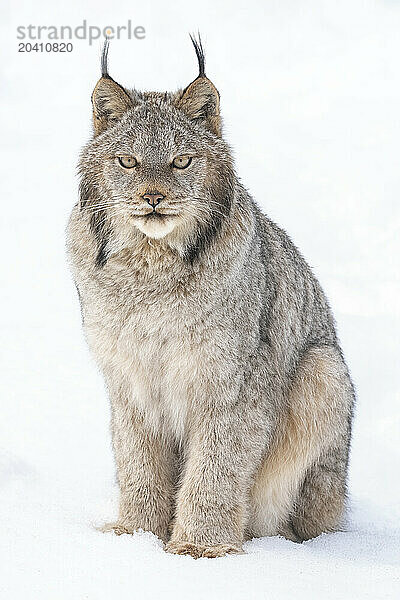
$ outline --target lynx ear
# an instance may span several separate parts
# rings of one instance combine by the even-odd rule
[[[97,82],[92,95],[93,117],[95,135],[100,134],[110,126],[118,121],[128,109],[134,108],[132,100],[124,88],[112,79],[107,72],[107,59],[109,42],[107,38],[103,47],[102,60],[102,78]]]
[[[211,81],[205,76],[205,58],[200,36],[197,41],[193,36],[190,36],[195,49],[199,65],[199,75],[181,94],[177,102],[177,107],[183,111],[191,120],[204,123],[205,126],[216,135],[221,136],[221,123],[219,107],[219,93]]]

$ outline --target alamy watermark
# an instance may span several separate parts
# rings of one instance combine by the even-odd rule
[[[91,46],[94,41],[106,36],[110,39],[120,39],[124,38],[141,40],[145,38],[146,34],[145,27],[140,25],[134,26],[130,19],[123,25],[112,26],[108,25],[101,27],[89,24],[85,18],[82,24],[76,26],[64,25],[59,26],[51,25],[22,25],[17,27],[17,39],[31,42],[48,42],[52,44],[60,42],[69,42],[73,40],[87,40]]]

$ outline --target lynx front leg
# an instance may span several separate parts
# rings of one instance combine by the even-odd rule
[[[173,449],[147,426],[142,416],[125,394],[120,391],[112,394],[112,422],[113,444],[117,469],[117,476],[120,489],[120,501],[118,522],[105,525],[105,530],[114,530],[116,534],[131,533],[139,529],[152,532],[163,540],[167,539],[169,523],[172,519],[175,476],[175,455]]]
[[[189,554],[194,557],[214,557],[241,551],[248,509],[248,491],[252,476],[260,460],[264,446],[263,439],[265,424],[258,410],[249,406],[244,400],[240,401],[226,402],[224,408],[209,407],[193,424],[182,483],[177,499],[176,516],[171,539],[166,548],[169,552],[180,554]]]

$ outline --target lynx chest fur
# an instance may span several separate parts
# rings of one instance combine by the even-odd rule
[[[246,306],[240,301],[240,288],[244,293],[248,285],[242,264],[246,246],[242,244],[241,252],[231,255],[230,267],[222,266],[216,261],[196,269],[184,262],[175,251],[140,237],[135,250],[118,248],[123,242],[110,240],[108,261],[101,270],[93,268],[93,253],[86,247],[85,240],[90,241],[90,229],[77,208],[70,223],[81,231],[75,237],[80,247],[75,247],[75,252],[83,258],[75,277],[81,300],[84,329],[90,349],[105,374],[118,372],[126,387],[128,401],[137,407],[152,430],[181,443],[184,437],[186,427],[202,384],[206,389],[215,374],[215,364],[224,365],[226,376],[238,370],[237,351],[240,343],[243,347],[236,315],[242,313],[242,327],[247,327],[259,317],[259,308]],[[255,336],[249,336],[248,353],[256,342]]]

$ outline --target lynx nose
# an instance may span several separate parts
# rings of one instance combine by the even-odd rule
[[[163,200],[165,196],[158,192],[150,192],[152,193],[147,193],[142,196],[142,198],[146,200],[150,206],[151,205],[154,208]]]

